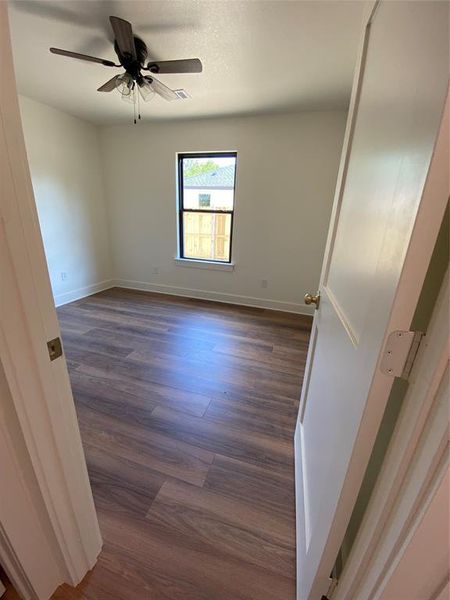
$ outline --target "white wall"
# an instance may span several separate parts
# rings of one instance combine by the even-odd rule
[[[111,278],[111,262],[99,140],[99,131],[97,127],[33,100],[21,96],[20,103],[25,140],[41,228],[54,297],[57,305],[109,286]],[[62,279],[62,273],[66,273],[66,280]]]
[[[101,138],[113,249],[113,261],[115,276],[121,284],[139,288],[304,312],[310,312],[303,302],[304,292],[315,292],[318,284],[347,114],[339,111],[190,121],[182,122],[111,126],[102,129]],[[182,267],[174,261],[177,235],[175,157],[177,152],[237,150],[236,210],[233,250],[234,272]],[[268,288],[262,287],[262,279],[268,280]]]
[[[303,303],[304,292],[315,292],[318,283],[347,114],[341,111],[186,121],[130,124],[100,128],[23,96],[20,101],[26,145],[49,270],[56,304],[64,303],[118,283],[125,286],[301,312],[311,312]],[[238,151],[235,226],[233,236],[233,271],[211,270],[181,266],[174,261],[177,245],[176,187],[176,152],[234,150]]]

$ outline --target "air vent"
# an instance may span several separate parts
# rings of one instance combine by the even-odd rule
[[[178,90],[174,90],[174,92],[177,96],[178,98],[183,100],[191,98],[191,96],[183,89],[176,89]]]

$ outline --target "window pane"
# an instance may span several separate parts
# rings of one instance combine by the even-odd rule
[[[209,213],[198,213],[184,212],[183,217],[184,247],[184,257],[189,258],[220,261],[230,261],[230,246],[231,214]]]
[[[183,192],[184,208],[193,209],[232,210],[234,202],[234,185],[235,179],[236,157],[212,157],[183,158],[182,162],[183,174]]]

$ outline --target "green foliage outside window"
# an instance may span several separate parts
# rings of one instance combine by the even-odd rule
[[[183,163],[183,175],[185,178],[195,176],[215,170],[219,168],[219,165],[212,160],[201,160],[184,158]]]

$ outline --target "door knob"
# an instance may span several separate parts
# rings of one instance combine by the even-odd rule
[[[305,304],[307,305],[314,304],[316,305],[316,309],[318,309],[320,301],[320,292],[317,292],[316,295],[312,295],[309,293],[305,294],[304,299]]]

